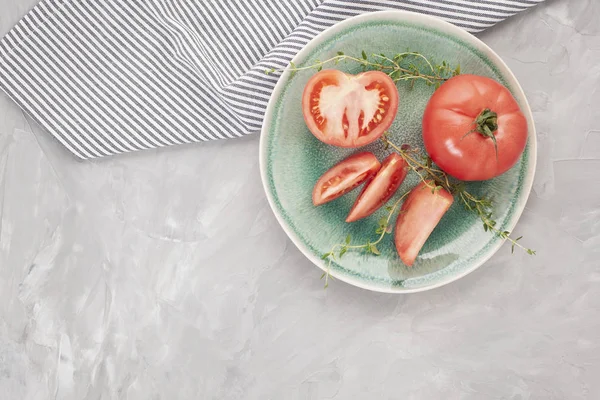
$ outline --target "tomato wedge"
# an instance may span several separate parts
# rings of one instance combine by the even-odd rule
[[[397,113],[399,98],[397,89],[392,79],[384,73],[379,71],[371,71],[353,75],[347,74],[337,70],[330,69],[321,71],[314,75],[307,83],[304,89],[302,100],[302,108],[305,121],[312,134],[324,143],[340,147],[353,148],[363,146],[376,140],[390,127]]]
[[[427,184],[422,182],[413,189],[403,204],[397,220],[395,231],[395,245],[400,258],[405,265],[412,266],[418,254],[433,230],[450,207],[454,201],[453,197],[449,192],[442,188],[437,189],[434,193],[430,185],[435,185],[432,181]]]
[[[353,155],[340,162],[323,174],[314,187],[312,197],[314,206],[321,205],[337,198],[352,190],[365,181],[375,175],[382,165],[373,154],[368,152],[362,152]]]
[[[409,170],[409,167],[402,157],[396,153],[392,153],[384,161],[381,168],[372,181],[367,184],[357,199],[348,216],[345,222],[353,222],[366,217],[373,213],[388,201],[392,197],[404,180]]]

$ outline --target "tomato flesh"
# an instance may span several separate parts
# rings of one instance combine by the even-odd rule
[[[396,223],[395,232],[395,245],[400,258],[405,265],[412,266],[419,252],[432,232],[454,201],[453,197],[449,192],[442,188],[433,191],[431,186],[436,186],[431,182],[426,183],[422,182],[409,193],[403,204]]]
[[[340,162],[323,174],[314,187],[312,196],[313,204],[316,206],[329,202],[347,193],[375,175],[382,165],[373,154],[368,152],[362,152],[351,156]]]
[[[372,214],[387,202],[393,196],[404,180],[409,170],[409,166],[401,156],[396,153],[392,153],[384,161],[381,168],[375,177],[365,187],[357,199],[348,216],[345,222],[353,222],[366,217]]]
[[[429,101],[424,114],[422,127],[425,147],[429,155],[436,164],[447,173],[461,180],[471,181],[491,179],[509,170],[519,159],[526,145],[528,132],[527,121],[518,104],[507,88],[490,78],[473,75],[460,75],[450,79],[435,92]],[[484,126],[476,123],[478,117],[484,115],[486,110],[497,116],[489,120],[496,147],[493,140],[475,130]]]
[[[324,143],[341,147],[353,148],[363,146],[377,140],[392,123],[397,113],[399,97],[397,89],[392,79],[384,73],[379,71],[371,71],[353,75],[347,74],[337,70],[323,70],[314,75],[307,83],[303,92],[302,105],[304,119],[311,133]]]

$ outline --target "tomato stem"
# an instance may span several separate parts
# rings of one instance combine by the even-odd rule
[[[498,122],[497,113],[485,107],[479,114],[474,121],[475,128],[468,132],[463,136],[463,139],[470,134],[476,132],[483,136],[485,138],[490,138],[493,142],[495,150],[496,160],[498,160],[498,150],[496,138],[494,132],[498,130]]]

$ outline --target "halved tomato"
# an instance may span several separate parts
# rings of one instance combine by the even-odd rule
[[[373,71],[352,75],[331,69],[318,72],[307,83],[304,89],[302,101],[302,108],[305,121],[310,131],[321,141],[328,144],[342,147],[353,148],[363,146],[376,140],[390,127],[397,113],[399,97],[397,89],[392,79],[384,73],[379,71]]]
[[[353,222],[368,216],[373,213],[388,201],[392,197],[404,180],[409,170],[409,166],[401,156],[396,153],[392,153],[384,161],[381,168],[372,181],[367,184],[357,199],[348,216],[345,222]]]
[[[431,186],[436,186],[432,181],[427,184],[421,182],[410,193],[403,204],[397,220],[395,231],[395,245],[400,258],[405,265],[412,266],[419,252],[434,229],[454,201],[453,197],[449,192],[442,188],[433,190]]]
[[[380,168],[381,164],[373,154],[368,152],[362,152],[353,155],[340,162],[326,172],[317,182],[313,190],[312,200],[315,206],[321,205],[337,198],[350,191],[368,179],[374,176]]]

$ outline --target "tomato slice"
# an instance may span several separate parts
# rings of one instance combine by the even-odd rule
[[[415,187],[407,197],[401,208],[397,221],[395,231],[395,245],[400,258],[405,265],[412,266],[419,252],[434,229],[454,201],[453,196],[447,191],[441,188],[433,192],[431,187],[422,182]],[[428,185],[434,185],[431,181]]]
[[[373,154],[368,152],[362,152],[353,155],[340,162],[326,172],[317,182],[314,188],[312,197],[314,206],[317,206],[326,203],[339,197],[350,191],[368,179],[374,176],[380,168],[381,164]]]
[[[348,216],[345,222],[353,222],[366,217],[373,213],[388,201],[392,197],[404,180],[409,170],[409,167],[402,157],[396,153],[392,153],[384,161],[381,168],[372,181],[367,184],[357,199]]]
[[[307,83],[304,89],[302,101],[302,108],[305,121],[312,134],[324,143],[337,146],[351,148],[363,146],[376,140],[390,127],[397,113],[399,98],[397,89],[392,79],[382,71],[373,71],[352,75],[331,69],[318,72]]]

